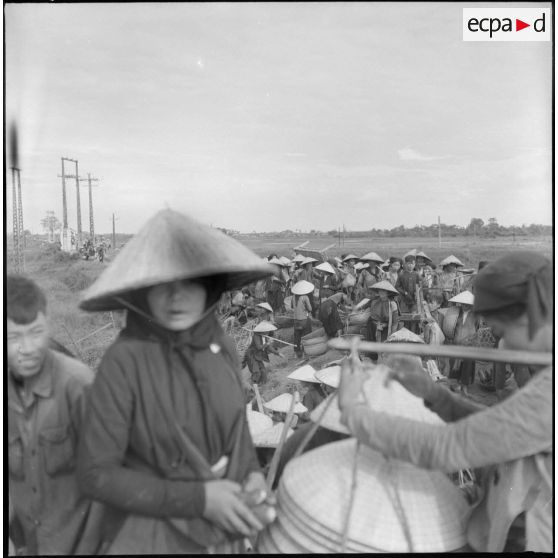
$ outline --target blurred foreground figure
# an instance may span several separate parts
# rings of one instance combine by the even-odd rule
[[[76,447],[83,418],[85,389],[93,382],[93,372],[79,361],[49,348],[49,327],[47,321],[45,295],[33,281],[21,276],[8,276],[6,287],[7,294],[8,416],[8,448],[10,507],[11,532],[19,554],[49,555],[95,554],[99,541],[98,528],[101,508],[79,493],[75,472]]]
[[[483,496],[472,512],[467,532],[469,545],[476,551],[501,552],[505,550],[553,551],[553,372],[551,367],[540,368],[529,382],[511,397],[489,408],[485,408],[458,396],[431,380],[413,360],[402,356],[391,361],[391,378],[398,381],[411,393],[424,400],[424,404],[449,424],[443,425],[428,425],[374,411],[364,404],[361,398],[361,387],[366,375],[357,363],[345,366],[342,372],[339,399],[343,422],[360,441],[388,457],[411,462],[419,467],[451,473],[472,468],[481,468]],[[552,317],[553,313],[553,276],[551,262],[540,255],[528,252],[515,252],[490,263],[478,273],[475,283],[474,311],[482,316],[507,349],[551,352],[553,339]]]
[[[91,391],[91,398],[78,456],[79,485],[86,494],[111,506],[103,525],[103,552],[109,554],[174,554],[240,551],[244,537],[251,536],[264,527],[267,518],[258,513],[268,498],[265,483],[249,433],[238,359],[233,341],[224,334],[216,315],[217,304],[224,291],[235,289],[271,274],[273,269],[238,242],[173,210],[159,211],[119,253],[98,280],[88,290],[80,306],[89,311],[128,309],[126,327],[103,357]]]

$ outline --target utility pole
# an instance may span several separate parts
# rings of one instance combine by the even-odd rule
[[[99,179],[91,177],[90,173],[87,173],[87,179],[78,179],[81,181],[88,181],[89,207],[89,218],[90,238],[91,242],[95,245],[95,239],[94,218],[93,206],[92,193],[92,182],[96,181],[98,183]]]
[[[80,203],[79,180],[78,167],[78,161],[67,157],[62,157],[62,175],[58,176],[62,178],[63,194],[63,238],[62,247],[64,250],[68,250],[68,227],[67,208],[66,189],[65,178],[75,178],[76,182],[77,206],[77,243],[76,250],[82,242],[81,208]],[[64,161],[75,163],[75,174],[65,174]]]
[[[442,238],[441,227],[440,216],[438,216],[438,244],[440,249],[442,245]]]
[[[112,217],[112,244],[113,250],[116,250],[116,241],[115,222],[115,215],[113,212]]]
[[[24,244],[22,206],[20,175],[20,169],[15,167],[11,167],[12,173],[12,185],[13,207],[13,253],[14,269],[16,273],[20,273],[24,271],[24,265],[23,248]]]

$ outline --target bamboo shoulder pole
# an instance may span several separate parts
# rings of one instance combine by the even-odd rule
[[[553,363],[553,353],[535,352],[502,349],[482,348],[453,345],[430,345],[415,343],[383,343],[360,341],[357,348],[358,352],[367,352],[416,355],[420,356],[445,357],[494,362],[513,363],[528,365],[548,366]],[[351,351],[351,342],[337,337],[328,341],[328,346],[338,350]]]

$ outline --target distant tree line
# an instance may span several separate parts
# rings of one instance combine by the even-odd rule
[[[499,225],[496,218],[489,218],[487,224],[481,218],[472,218],[470,222],[466,227],[455,225],[439,224],[443,238],[466,236],[484,238],[494,238],[500,236],[541,236],[552,235],[552,226],[547,225],[535,224],[507,227]],[[433,224],[428,226],[420,225],[409,227],[402,225],[389,229],[379,229],[373,228],[366,231],[348,231],[344,232],[344,237],[358,237],[367,236],[392,238],[397,237],[438,237],[438,224]],[[333,229],[327,233],[335,237],[339,236],[339,231]]]

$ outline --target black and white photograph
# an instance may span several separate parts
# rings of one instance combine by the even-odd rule
[[[5,450],[9,456],[4,547],[9,556],[245,554],[554,552],[554,2],[5,2],[4,3],[4,176]]]

